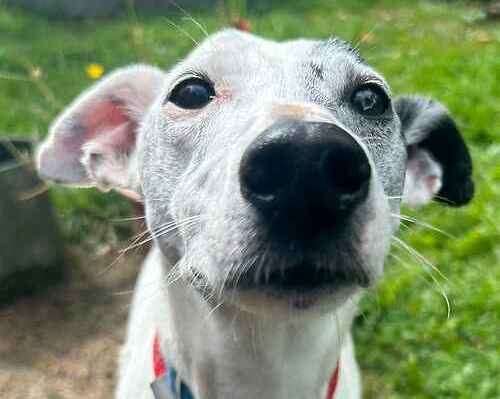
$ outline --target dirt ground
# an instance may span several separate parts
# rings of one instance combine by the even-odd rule
[[[11,305],[0,308],[0,399],[67,399],[82,398],[97,399],[112,398],[119,349],[124,339],[126,321],[133,287],[142,256],[138,254],[127,255],[124,259],[112,267],[108,268],[117,255],[112,249],[101,255],[90,255],[81,250],[70,249],[67,259],[68,277],[66,282],[30,298],[24,298]]]

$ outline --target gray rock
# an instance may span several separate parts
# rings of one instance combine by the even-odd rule
[[[17,140],[12,141],[0,140],[0,295],[0,303],[13,299],[17,294],[30,292],[47,285],[62,277],[62,243],[48,196],[46,192],[34,196],[42,184],[33,168],[30,158],[31,143],[27,141]],[[17,158],[21,154],[21,159]]]

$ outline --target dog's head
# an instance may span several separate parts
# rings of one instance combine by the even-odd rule
[[[381,274],[391,238],[400,223],[396,216],[402,200],[418,206],[434,198],[448,205],[462,206],[473,197],[470,156],[453,120],[441,104],[421,97],[392,97],[386,81],[344,42],[338,40],[318,41],[300,40],[278,43],[231,30],[213,35],[167,73],[149,66],[132,66],[113,73],[76,100],[53,125],[50,135],[39,151],[38,164],[42,177],[69,184],[115,188],[144,200],[148,224],[162,251],[174,262],[189,286],[207,296],[215,295],[255,312],[271,312],[277,307],[309,308],[313,305],[337,306],[362,287],[370,286]]]

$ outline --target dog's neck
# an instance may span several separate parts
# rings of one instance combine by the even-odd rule
[[[226,305],[214,307],[205,302],[193,288],[180,281],[162,290],[163,300],[167,304],[165,318],[158,323],[161,350],[168,364],[176,369],[184,382],[191,388],[195,397],[207,399],[290,398],[324,399],[329,381],[338,364],[343,342],[350,328],[355,308],[354,302],[350,302],[331,314],[292,321],[258,317]],[[164,271],[166,275],[169,267],[164,263]]]

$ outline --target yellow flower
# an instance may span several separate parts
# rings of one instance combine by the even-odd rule
[[[40,67],[36,66],[35,66],[31,68],[29,74],[30,72],[30,76],[33,80],[37,80],[41,78],[42,76],[42,70]]]
[[[86,68],[86,73],[88,77],[95,80],[100,78],[103,74],[104,72],[104,68],[102,65],[95,63],[90,63]]]

